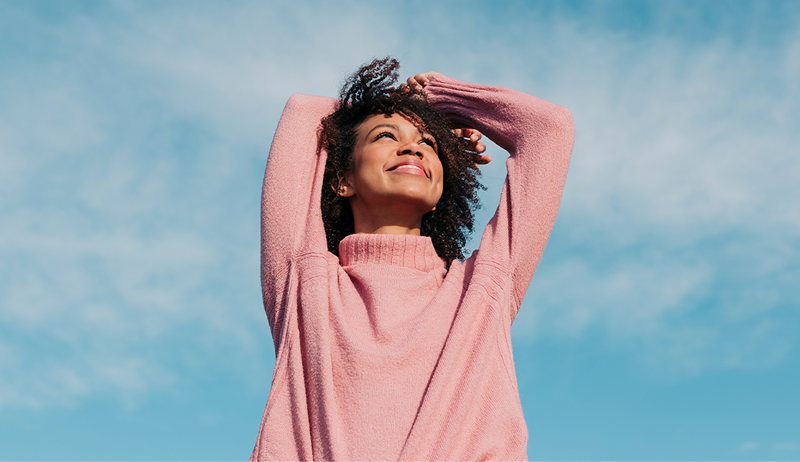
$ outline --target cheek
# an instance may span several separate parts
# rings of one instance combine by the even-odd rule
[[[363,150],[354,155],[352,166],[352,170],[360,170],[365,171],[369,170],[374,162],[373,157],[369,151]]]
[[[440,185],[443,184],[444,178],[443,167],[441,161],[437,161],[432,164],[432,169],[434,170],[435,174],[435,175],[439,180]]]
[[[435,171],[435,175],[438,179],[437,190],[437,195],[436,199],[437,203],[440,200],[443,193],[444,177],[443,168],[440,162],[437,162],[433,167]]]
[[[379,174],[381,167],[379,160],[370,150],[363,149],[355,151],[352,160],[350,172],[350,176],[354,185],[360,185],[362,189],[369,189],[375,182],[380,181]]]

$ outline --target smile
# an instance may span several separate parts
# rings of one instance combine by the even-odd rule
[[[404,164],[396,167],[389,171],[393,171],[410,174],[419,176],[428,177],[424,170],[420,167],[416,165],[410,164]]]

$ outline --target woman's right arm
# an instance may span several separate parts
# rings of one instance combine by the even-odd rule
[[[336,99],[295,94],[288,100],[278,125],[269,153],[262,190],[261,227],[261,279],[265,307],[274,335],[281,324],[282,313],[278,310],[287,280],[290,260],[301,246],[326,252],[324,229],[320,221],[311,219],[315,210],[319,216],[319,185],[324,169],[325,157],[318,153],[318,136],[321,119],[335,110]],[[313,246],[318,242],[323,243],[319,249]]]

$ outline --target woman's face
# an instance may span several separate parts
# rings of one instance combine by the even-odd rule
[[[433,209],[442,195],[443,181],[443,171],[435,139],[429,133],[422,131],[400,114],[377,114],[366,119],[357,130],[353,154],[353,168],[345,175],[342,196],[349,197],[357,227],[359,214],[384,214],[414,215],[397,217],[403,220],[413,218],[420,222],[423,215]]]

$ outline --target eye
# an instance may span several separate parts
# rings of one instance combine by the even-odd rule
[[[393,133],[392,133],[388,131],[384,131],[377,134],[374,139],[376,141],[380,139],[385,137],[394,140],[396,139]]]
[[[426,144],[435,149],[436,149],[436,143],[434,139],[429,137],[423,137],[419,142],[419,144]]]

